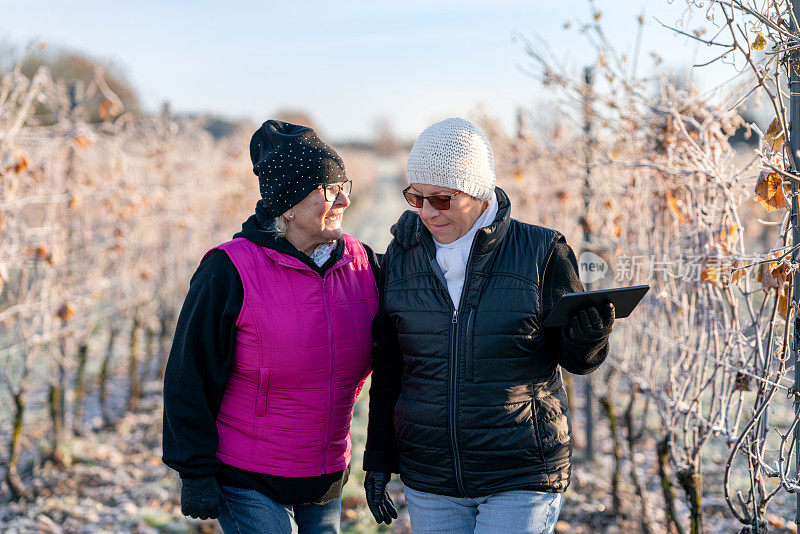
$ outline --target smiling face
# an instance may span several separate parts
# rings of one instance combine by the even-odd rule
[[[460,193],[451,198],[449,210],[437,210],[431,207],[429,202],[425,200],[422,208],[417,209],[423,223],[437,241],[442,244],[449,244],[463,236],[467,233],[488,206],[489,202],[476,199],[464,193]],[[426,184],[412,183],[409,191],[422,196],[451,195],[457,190],[440,186]]]
[[[321,188],[316,188],[300,202],[282,215],[287,221],[286,239],[299,250],[310,256],[316,246],[322,243],[333,241],[342,237],[343,233],[341,225],[343,212],[351,204],[348,196],[341,191],[334,201],[327,201],[324,192]]]

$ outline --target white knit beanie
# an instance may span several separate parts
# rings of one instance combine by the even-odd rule
[[[461,191],[481,200],[488,200],[492,196],[496,180],[492,147],[480,129],[472,123],[462,118],[449,118],[428,127],[420,134],[409,154],[407,164],[407,175],[409,184],[418,183],[442,186]]]

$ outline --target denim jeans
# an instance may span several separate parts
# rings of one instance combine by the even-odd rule
[[[340,528],[341,498],[337,498],[325,504],[285,505],[276,502],[258,491],[228,486],[221,486],[223,496],[222,511],[218,520],[225,534],[244,534],[248,533],[271,534],[338,534]]]
[[[409,511],[413,534],[451,533],[456,534],[504,534],[508,533],[531,534],[553,534],[560,510],[564,494],[530,491],[509,491],[483,497],[471,498],[458,498],[422,492],[405,487],[406,504]]]

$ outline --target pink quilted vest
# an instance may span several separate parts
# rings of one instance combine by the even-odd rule
[[[244,290],[243,305],[236,324],[238,330],[233,368],[216,421],[219,437],[217,457],[224,463],[249,471],[289,477],[317,476],[346,469],[351,457],[350,426],[354,403],[370,371],[371,325],[377,310],[377,288],[364,246],[357,240],[345,234],[344,257],[326,272],[324,278],[297,259],[239,237],[216,248],[227,253],[240,275]]]

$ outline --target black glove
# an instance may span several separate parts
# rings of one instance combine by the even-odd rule
[[[181,512],[186,516],[202,519],[215,519],[220,515],[221,511],[222,492],[216,479],[212,476],[197,478],[188,478],[182,479],[181,500]]]
[[[613,304],[609,302],[599,308],[594,306],[589,306],[580,310],[577,314],[572,317],[565,327],[568,338],[573,343],[582,345],[595,344],[601,341],[609,336],[612,330],[615,317],[615,312]]]
[[[397,222],[392,226],[390,230],[395,239],[404,250],[412,247],[417,243],[417,234],[420,221],[417,211],[411,210],[406,210],[401,216]]]
[[[366,498],[369,508],[375,519],[378,524],[383,523],[389,524],[398,517],[396,508],[386,488],[391,477],[391,473],[375,472],[367,472],[364,483]]]

